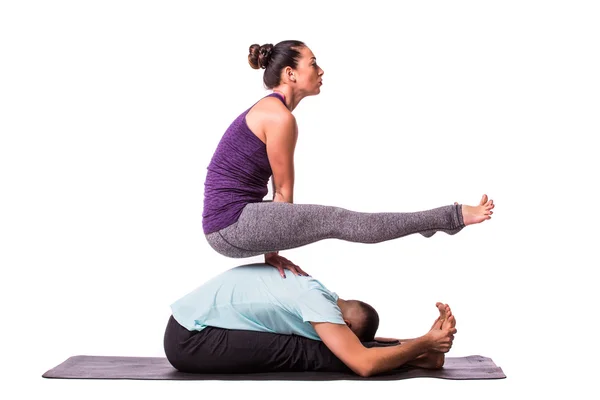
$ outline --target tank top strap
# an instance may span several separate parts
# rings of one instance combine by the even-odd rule
[[[276,97],[280,99],[285,106],[285,102],[284,98],[281,94],[274,92],[264,97]]]
[[[262,98],[271,97],[276,97],[281,100],[285,107],[286,106],[284,98],[279,94],[275,93],[271,93],[267,95]],[[248,113],[260,100],[259,100],[246,110],[244,111],[244,115]]]

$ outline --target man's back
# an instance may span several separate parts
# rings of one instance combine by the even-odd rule
[[[286,279],[282,278],[276,268],[262,263],[236,267],[217,276],[182,298],[172,305],[173,317],[188,330],[201,330],[208,326],[230,329],[250,330],[286,334],[295,334],[316,340],[320,340],[310,322],[329,322],[339,324],[345,324],[340,310],[337,304],[338,296],[326,288],[317,280],[311,277],[297,276],[286,270]]]

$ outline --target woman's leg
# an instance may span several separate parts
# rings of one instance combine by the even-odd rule
[[[426,237],[430,237],[438,231],[442,231],[452,235],[460,231],[466,225],[463,221],[462,206],[457,204],[419,212],[397,213],[371,213],[357,212],[337,207],[306,204],[295,204],[279,202],[249,203],[243,210],[237,222],[219,231],[207,235],[207,239],[212,247],[221,254],[235,258],[249,257],[275,251],[296,248],[325,239],[333,238],[358,243],[377,243],[399,238],[410,234],[419,233]]]
[[[247,373],[283,371],[314,371],[351,372],[351,370],[328,349],[323,342],[299,336],[240,330],[231,330],[213,327],[208,327],[201,331],[189,331],[183,327],[171,316],[165,332],[164,346],[167,358],[174,368],[182,372],[197,373]]]

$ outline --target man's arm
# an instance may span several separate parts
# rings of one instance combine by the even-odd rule
[[[353,371],[360,376],[367,377],[395,369],[415,359],[428,351],[443,351],[446,347],[446,338],[451,339],[453,333],[451,329],[428,332],[428,334],[397,346],[365,348],[358,338],[347,325],[328,323],[311,323],[321,339],[332,352]]]

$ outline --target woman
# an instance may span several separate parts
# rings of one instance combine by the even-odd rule
[[[265,254],[265,263],[276,267],[285,278],[284,269],[288,269],[297,274],[307,275],[301,268],[278,254],[279,250],[291,249],[329,238],[361,243],[377,243],[416,233],[429,238],[439,230],[453,235],[467,225],[478,223],[491,218],[494,203],[484,194],[478,206],[450,205],[426,211],[406,213],[361,213],[330,206],[293,203],[294,171],[293,155],[298,135],[296,122],[292,112],[304,97],[319,94],[324,71],[318,66],[313,53],[303,42],[290,40],[272,44],[250,46],[248,60],[253,69],[265,68],[263,80],[265,87],[273,91],[244,112],[230,125],[221,140],[207,169],[203,216],[203,230],[210,245],[219,253],[229,257],[240,258]],[[263,201],[272,174],[274,197],[272,201]]]

